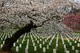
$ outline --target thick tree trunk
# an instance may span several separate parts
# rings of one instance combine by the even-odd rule
[[[33,22],[31,20],[30,23],[26,25],[26,26],[19,30],[15,33],[13,34],[11,38],[7,38],[5,41],[5,43],[2,48],[1,50],[2,52],[3,53],[7,51],[11,51],[11,49],[13,45],[14,41],[15,43],[19,37],[23,35],[21,34],[27,33],[25,32],[29,33],[32,28],[42,27],[40,26],[45,25],[43,24],[51,19],[48,19],[44,21],[43,20],[42,24],[38,25],[38,26],[33,24]],[[9,52],[7,53],[11,53],[13,52]]]
[[[7,38],[5,41],[5,44],[3,46],[1,51],[11,51],[11,49],[13,45],[14,41],[15,43],[19,37],[23,34],[27,32],[27,33],[31,31],[30,30],[33,28],[37,28],[36,27],[35,25],[34,27],[32,21],[31,23],[27,25],[21,29],[17,31],[17,32],[13,34],[11,38]]]

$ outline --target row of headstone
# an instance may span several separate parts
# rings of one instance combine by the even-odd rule
[[[49,49],[49,45],[46,46],[48,47],[42,47],[42,45],[46,43],[45,42],[44,40],[41,45],[40,43],[39,46],[41,48],[43,48],[43,52],[45,53],[47,48],[48,49]],[[34,51],[37,51],[37,46],[35,46],[35,42],[33,41],[31,42],[33,43]],[[33,40],[33,37],[31,36],[30,35],[31,39],[31,40]],[[49,41],[52,42],[52,41],[54,37],[52,37],[52,40]],[[36,41],[39,42],[39,40]],[[28,47],[28,45],[26,46]],[[34,37],[35,37],[35,36],[34,35]],[[29,48],[27,48],[27,49],[28,49]],[[28,52],[28,51],[27,50],[27,52]]]
[[[1,35],[0,33],[0,40],[6,40],[4,39],[9,38],[13,35],[9,34],[2,33]]]
[[[66,37],[66,39],[70,45],[71,47],[72,45],[72,50],[75,50],[75,53],[79,53],[79,50],[77,50],[76,51],[75,46],[73,46],[69,39]],[[62,44],[64,45],[64,48],[65,52],[69,53],[71,52],[67,51],[66,44]],[[78,44],[77,41],[74,41],[74,43],[77,43],[77,47],[80,47],[80,46],[79,42]],[[61,35],[62,42],[64,42],[63,37]],[[69,38],[70,38],[70,37],[69,36]]]
[[[26,42],[25,52],[28,53],[28,49],[29,49],[29,42],[31,41],[34,48],[34,51],[37,51],[38,48],[37,47],[35,41],[37,42],[37,44],[39,44],[39,47],[42,48],[44,53],[46,52],[46,49],[49,49],[49,46],[51,45],[56,35],[51,35],[47,38],[40,37],[36,35],[30,35],[30,36],[26,36],[26,34],[24,34],[25,35],[20,37],[22,39],[22,42],[21,43],[19,43],[19,40],[17,40],[17,42],[12,45],[16,48],[16,52],[19,52],[19,49],[22,48],[24,42]],[[68,35],[67,36],[64,36],[66,39],[68,41],[69,45],[71,45],[72,48],[72,50],[75,50],[76,53],[78,53],[80,51],[76,49],[74,45],[72,45],[72,42],[70,40],[73,40],[75,44],[77,44],[77,47],[80,47],[80,43],[77,42],[77,40],[74,39],[74,38],[72,38]],[[67,50],[68,48],[66,47],[67,45],[65,43],[63,36],[61,35],[62,43],[64,47],[64,49],[66,53],[70,53],[70,51]],[[58,45],[58,38],[59,38],[59,34],[57,35],[57,38],[56,38],[56,48],[55,49],[53,48],[53,52],[55,52],[56,53],[57,48],[59,45]],[[46,45],[46,47],[43,47],[43,45],[45,45],[46,42],[49,41],[48,43],[50,43]],[[0,44],[1,47],[3,46],[4,43],[4,41],[2,42],[2,44]],[[19,43],[19,45],[17,45],[16,43]],[[6,38],[8,35],[6,35]],[[25,38],[28,37],[28,39]],[[3,35],[2,37],[4,37]],[[40,42],[42,42],[41,44]],[[2,39],[3,40],[3,38]],[[30,39],[32,39],[30,40]],[[0,38],[1,39],[1,38]],[[80,39],[79,39],[80,40]],[[27,51],[26,51],[27,50]]]

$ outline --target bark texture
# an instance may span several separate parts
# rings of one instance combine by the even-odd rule
[[[34,25],[33,26],[33,22],[30,22],[30,23],[26,25],[26,26],[19,30],[15,33],[13,34],[11,38],[7,38],[5,41],[5,44],[3,46],[1,51],[11,51],[11,49],[13,45],[14,41],[15,43],[19,37],[23,35],[21,34],[27,33],[25,32],[29,33],[32,28],[36,28],[38,26]]]

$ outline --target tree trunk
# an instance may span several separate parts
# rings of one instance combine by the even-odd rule
[[[31,23],[27,25],[21,29],[17,31],[17,32],[13,34],[11,38],[7,38],[5,41],[5,43],[2,48],[1,51],[11,51],[11,49],[13,45],[14,41],[15,43],[19,37],[23,34],[27,32],[28,34],[32,28],[36,28],[36,26],[33,26],[33,22],[31,22]]]
[[[30,21],[30,23],[26,25],[26,26],[19,30],[15,33],[13,34],[11,38],[8,38],[6,39],[4,44],[2,48],[0,53],[2,52],[3,53],[7,51],[11,51],[7,53],[12,53],[11,50],[12,47],[14,42],[16,42],[19,37],[23,35],[21,34],[27,33],[25,32],[29,33],[32,28],[42,27],[40,26],[45,25],[43,24],[51,19],[48,19],[44,21],[43,20],[42,24],[38,25],[34,25],[32,21]]]

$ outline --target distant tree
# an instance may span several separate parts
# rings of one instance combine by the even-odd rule
[[[69,14],[62,18],[61,18],[63,23],[67,26],[71,28],[73,30],[80,30],[80,13],[77,13],[73,14]]]

